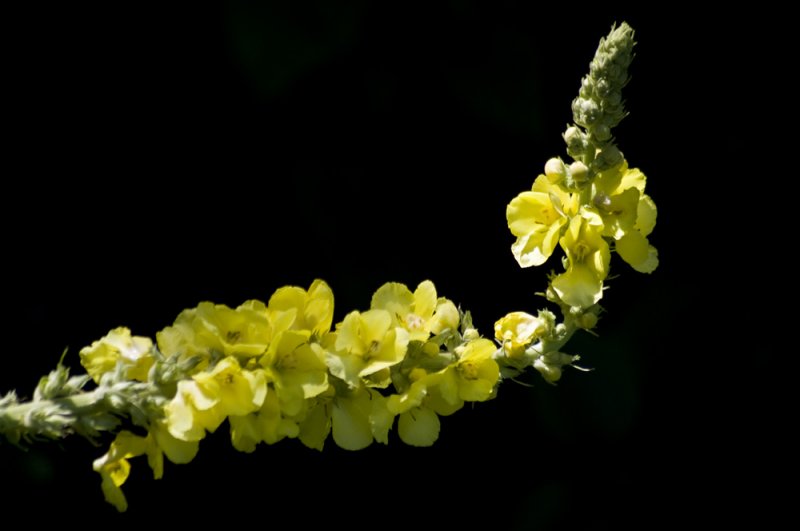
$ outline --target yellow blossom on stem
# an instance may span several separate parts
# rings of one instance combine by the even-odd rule
[[[310,331],[289,330],[282,333],[279,338],[272,342],[267,353],[259,362],[265,369],[268,381],[273,385],[282,409],[288,417],[299,413],[305,399],[319,395],[328,388],[328,377],[324,351],[319,344],[310,342]]]
[[[507,357],[514,358],[519,358],[524,354],[526,347],[534,341],[543,336],[547,332],[548,328],[547,322],[543,319],[524,312],[511,312],[499,320],[495,324],[495,338],[502,343],[503,349]]]
[[[349,450],[361,450],[376,441],[388,445],[388,435],[394,420],[394,415],[389,412],[386,406],[386,398],[374,389],[361,387],[338,395],[329,394],[311,399],[308,411],[299,425],[299,439],[308,447],[322,450],[328,435],[332,432],[334,441],[339,447]]]
[[[388,311],[392,319],[393,326],[402,327],[408,332],[410,340],[424,341],[428,339],[432,331],[437,334],[446,328],[457,326],[458,319],[453,320],[453,310],[457,312],[454,305],[445,299],[437,299],[437,293],[433,282],[427,280],[420,283],[412,294],[406,285],[394,282],[384,284],[373,294],[370,308]]]
[[[271,297],[268,303],[268,309],[271,313],[284,312],[292,312],[294,318],[290,328],[294,330],[307,330],[318,337],[330,331],[333,317],[334,301],[333,293],[328,284],[321,280],[317,279],[311,285],[307,291],[299,287],[291,286],[279,288]]]
[[[213,352],[225,356],[235,356],[246,358],[264,355],[272,338],[283,329],[288,328],[294,319],[294,314],[288,315],[274,323],[270,319],[266,307],[262,301],[250,300],[234,309],[225,305],[203,302],[193,309],[183,311],[172,326],[166,328],[157,334],[158,347],[165,355],[179,354],[184,357],[200,356],[207,361]]]
[[[563,228],[568,223],[568,217],[576,213],[579,205],[577,193],[568,193],[558,184],[553,182],[544,175],[540,175],[535,180],[531,191],[521,193],[509,203],[506,213],[509,228],[517,240],[512,246],[512,252],[521,267],[537,266],[543,264],[553,252],[558,242]]]
[[[629,168],[625,160],[623,163],[598,175],[593,185],[593,203],[602,217],[604,225],[604,235],[616,239],[616,249],[619,255],[637,271],[647,273],[654,271],[658,264],[657,250],[650,244],[647,238],[654,228],[656,223],[657,209],[652,199],[645,193],[646,177],[640,170]]]
[[[453,403],[444,400],[438,384],[446,377],[446,370],[428,374],[422,369],[415,369],[410,376],[413,381],[404,393],[392,395],[387,399],[386,405],[389,412],[394,415],[398,415],[398,433],[402,441],[409,445],[422,447],[431,446],[438,438],[440,430],[440,422],[438,416],[447,416],[462,408],[465,401],[457,397]]]
[[[228,357],[220,361],[213,369],[195,374],[190,380],[179,381],[176,395],[166,408],[166,415],[169,431],[176,438],[185,441],[200,440],[204,435],[204,429],[213,432],[229,415],[241,416],[256,411],[262,404],[267,393],[266,378],[263,370],[242,370],[236,358]]]
[[[449,404],[457,404],[459,400],[468,401],[485,401],[492,397],[495,386],[499,379],[499,366],[492,356],[497,349],[491,340],[481,338],[467,343],[459,355],[458,361],[443,370],[441,379],[438,384],[442,396]]]
[[[392,326],[393,322],[389,312],[382,309],[373,309],[362,313],[355,311],[347,315],[336,331],[335,352],[327,354],[327,364],[332,374],[343,380],[351,387],[358,387],[363,381],[373,387],[387,387],[391,382],[388,369],[402,361],[405,355],[409,340],[409,334],[406,329]]]
[[[127,367],[125,375],[129,379],[147,382],[148,372],[154,361],[152,350],[153,344],[150,338],[135,336],[131,336],[131,331],[125,327],[119,327],[112,330],[102,339],[93,342],[91,346],[84,347],[80,352],[81,363],[94,381],[98,383],[103,374],[113,371],[119,362]]]
[[[94,461],[93,466],[94,470],[100,474],[102,479],[101,487],[106,500],[117,508],[121,513],[127,509],[127,501],[122,491],[121,487],[129,477],[131,466],[127,459],[146,454],[149,465],[153,472],[154,479],[161,479],[163,475],[163,456],[166,455],[173,462],[179,464],[187,463],[193,459],[198,449],[198,444],[179,441],[170,436],[162,423],[156,423],[151,428],[147,436],[143,437],[124,430],[117,434],[107,453]]]
[[[560,243],[566,254],[567,270],[553,279],[552,284],[554,290],[563,302],[573,307],[586,308],[598,302],[602,298],[603,282],[609,273],[610,253],[608,245],[602,236],[603,225],[598,216],[587,213],[573,217]]]

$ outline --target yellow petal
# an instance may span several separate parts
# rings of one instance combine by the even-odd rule
[[[358,355],[363,355],[367,350],[367,346],[362,338],[362,321],[361,314],[357,311],[353,311],[346,315],[343,321],[338,325],[335,344],[335,349],[341,351],[352,353]]]
[[[326,364],[331,374],[344,381],[352,388],[358,387],[360,381],[359,374],[365,366],[363,359],[359,356],[345,352],[326,352]]]
[[[188,402],[196,409],[200,411],[207,410],[217,405],[220,400],[218,384],[211,374],[207,373],[202,373],[194,376],[194,380],[183,381],[179,382],[179,390],[188,398]]]
[[[333,293],[328,284],[321,280],[316,279],[311,285],[308,291],[308,300],[304,315],[306,321],[306,325],[317,335],[321,335],[330,331],[333,317],[334,305],[334,298]]]
[[[451,365],[439,373],[440,374],[440,378],[437,389],[442,399],[448,403],[454,405],[461,401],[458,395],[458,386],[457,377],[455,373],[455,366]]]
[[[378,349],[367,361],[363,369],[359,372],[359,376],[364,377],[375,373],[379,371],[400,363],[404,358],[409,340],[409,334],[407,330],[398,327],[388,331],[379,344]]]
[[[388,411],[393,414],[398,414],[403,413],[414,407],[419,406],[427,395],[427,387],[425,378],[412,383],[405,393],[392,395],[388,397],[386,404]]]
[[[440,424],[437,414],[430,409],[417,407],[400,414],[398,424],[398,433],[401,439],[408,445],[420,447],[426,447],[430,446],[438,439],[440,428]]]
[[[189,396],[185,388],[195,383],[194,382],[185,380],[178,383],[178,389],[173,399],[169,402],[165,408],[165,416],[169,432],[177,439],[185,441],[198,441],[206,435],[203,426],[197,421],[195,409],[187,397]]]
[[[256,445],[261,441],[260,432],[256,416],[252,414],[242,416],[229,416],[229,420],[231,432],[231,441],[234,448],[239,451],[247,453],[251,453],[256,450]]]
[[[510,231],[516,236],[522,236],[536,230],[538,226],[549,226],[558,219],[560,215],[551,201],[549,194],[540,192],[522,192],[508,204],[506,212],[507,220]]]
[[[648,236],[653,230],[656,224],[657,210],[655,203],[648,195],[644,194],[640,199],[637,210],[636,228],[641,232],[643,236]]]
[[[448,329],[456,331],[460,320],[460,316],[457,308],[453,302],[447,299],[441,298],[438,302],[434,315],[432,319],[430,328],[432,333],[439,334]]]
[[[359,450],[365,448],[373,442],[373,436],[369,418],[369,408],[359,401],[347,398],[339,398],[334,401],[332,415],[332,424],[333,438],[337,445],[344,449],[351,450]]]
[[[616,242],[616,250],[619,255],[638,272],[647,273],[651,273],[658,267],[658,255],[657,251],[653,246],[649,245],[647,238],[637,231],[632,231],[623,238]]]
[[[635,188],[643,193],[646,185],[646,176],[637,167],[632,169],[627,169],[623,174],[619,188],[621,190],[632,188]]]
[[[570,267],[566,272],[559,275],[552,281],[552,286],[560,298],[567,304],[574,307],[586,308],[598,302],[602,296],[602,282],[591,268],[584,264],[577,264]]]
[[[293,286],[286,286],[276,290],[270,298],[267,306],[269,310],[276,311],[285,311],[291,309],[298,310],[302,310],[305,305],[307,296],[306,291],[301,288]]]
[[[429,280],[425,280],[419,284],[414,293],[414,309],[413,313],[426,321],[432,317],[437,304],[437,293],[434,284]]]
[[[101,487],[102,491],[107,502],[111,503],[119,512],[125,512],[128,506],[127,501],[122,491],[119,486],[111,475],[105,473],[101,473],[102,480]],[[126,466],[129,472],[130,466],[126,461],[122,461],[119,466]]]
[[[385,310],[389,312],[390,316],[404,316],[411,312],[414,301],[414,296],[407,286],[403,284],[394,282],[389,282],[380,287],[373,295],[370,308]]]
[[[361,325],[360,336],[363,342],[367,345],[381,342],[389,329],[392,325],[392,318],[389,311],[378,309],[372,309],[361,314]]]
[[[395,415],[387,409],[387,398],[375,390],[369,389],[368,392],[369,408],[370,406],[369,420],[373,436],[376,441],[382,444],[388,444],[388,434],[393,424]]]
[[[464,405],[464,401],[459,398],[452,402],[445,401],[440,392],[438,392],[438,388],[435,388],[430,390],[430,391],[425,402],[426,406],[433,410],[437,415],[444,416],[450,415],[461,409]]]
[[[153,428],[152,433],[158,446],[170,461],[176,464],[185,464],[193,460],[197,453],[199,448],[199,443],[196,441],[186,441],[178,439],[172,436],[163,423],[159,423]]]
[[[300,423],[298,436],[302,443],[310,448],[322,450],[326,439],[331,430],[331,418],[328,409],[331,403],[320,401],[311,409],[304,420]]]

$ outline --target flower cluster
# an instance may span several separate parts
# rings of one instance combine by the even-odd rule
[[[629,79],[627,70],[633,56],[633,30],[624,22],[602,39],[572,107],[574,122],[564,134],[568,154],[575,160],[568,164],[558,157],[547,160],[543,173],[536,178],[530,191],[522,192],[509,203],[506,213],[509,229],[516,238],[511,247],[514,257],[522,268],[543,265],[559,246],[563,250],[562,264],[565,271],[552,274],[546,295],[549,300],[558,304],[564,315],[564,322],[556,325],[554,315],[545,309],[535,316],[522,312],[512,312],[497,322],[495,332],[508,365],[519,368],[530,365],[539,370],[547,381],[554,382],[560,378],[562,365],[570,365],[578,358],[559,352],[560,348],[577,329],[591,330],[596,324],[605,282],[609,275],[611,255],[614,251],[637,272],[652,273],[658,265],[658,254],[647,238],[655,227],[657,211],[655,203],[645,192],[646,177],[640,170],[631,168],[615,144],[610,130],[626,116],[620,92]]]
[[[129,458],[146,454],[156,478],[162,475],[164,454],[173,463],[188,463],[197,452],[199,441],[228,421],[233,447],[251,453],[259,443],[271,444],[286,438],[298,438],[304,445],[321,450],[330,433],[338,446],[350,450],[362,449],[376,441],[386,445],[396,417],[399,439],[413,446],[429,446],[437,440],[440,428],[439,416],[450,415],[468,403],[492,399],[500,376],[495,344],[472,329],[468,314],[461,314],[452,301],[438,296],[433,283],[425,280],[413,291],[401,283],[386,283],[375,292],[368,310],[350,312],[333,327],[334,296],[325,281],[315,280],[308,290],[297,287],[280,287],[266,303],[252,299],[235,308],[205,302],[180,314],[173,325],[156,334],[156,345],[144,337],[132,337],[128,329],[120,327],[81,351],[81,361],[96,383],[112,372],[128,379],[158,384],[164,395],[162,412],[146,420],[147,436],[137,436],[125,430],[119,433],[106,454],[94,462],[107,500],[123,511],[127,504],[120,488],[129,474]],[[155,382],[159,358],[175,359],[192,367],[170,386]]]
[[[507,209],[507,218],[510,231],[518,238],[512,246],[513,255],[522,267],[541,265],[552,255],[558,244],[563,250],[565,271],[552,278],[552,287],[559,299],[567,306],[585,309],[599,302],[602,296],[604,280],[608,277],[611,253],[610,242],[621,257],[638,272],[651,273],[658,265],[657,251],[647,240],[656,223],[656,207],[651,198],[644,193],[646,178],[639,169],[630,169],[624,159],[619,165],[597,174],[583,191],[571,190],[564,186],[564,176],[569,168],[559,159],[551,159],[545,166],[545,173],[536,178],[531,191],[523,192],[511,201]]]
[[[542,266],[561,247],[563,271],[552,274],[544,296],[562,310],[562,322],[547,308],[534,315],[517,310],[495,322],[495,342],[481,337],[472,326],[470,314],[461,312],[450,299],[439,297],[433,283],[425,280],[412,291],[401,283],[386,283],[374,293],[368,310],[350,312],[334,326],[334,296],[327,283],[316,279],[308,289],[291,286],[279,288],[266,303],[252,299],[235,308],[206,302],[182,312],[172,325],[157,333],[155,342],[120,326],[79,352],[86,374],[72,377],[62,364],[40,381],[30,401],[21,401],[13,391],[0,398],[0,434],[15,444],[39,438],[57,439],[75,433],[94,440],[103,432],[117,433],[107,453],[94,461],[106,499],[122,512],[128,507],[121,487],[130,475],[130,458],[145,455],[156,479],[163,475],[164,457],[176,464],[191,462],[207,434],[227,425],[234,448],[251,453],[261,443],[271,444],[292,437],[311,448],[322,450],[329,434],[342,449],[361,450],[376,441],[387,445],[395,420],[399,439],[412,446],[428,446],[438,440],[441,416],[451,415],[468,403],[494,398],[500,381],[533,366],[549,384],[560,380],[564,366],[576,367],[578,357],[561,351],[575,331],[595,328],[613,251],[638,272],[651,273],[658,265],[658,254],[648,239],[656,224],[656,205],[645,192],[646,177],[640,170],[630,168],[610,132],[625,115],[621,98],[634,45],[632,28],[623,23],[602,40],[573,107],[574,124],[563,134],[572,163],[552,157],[531,188],[515,197],[506,208],[507,223],[516,240],[510,249],[521,267]],[[121,429],[121,418],[140,429],[136,433]],[[84,390],[91,378],[97,387]]]

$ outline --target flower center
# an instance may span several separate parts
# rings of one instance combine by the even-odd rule
[[[296,369],[298,365],[298,361],[295,352],[289,352],[282,355],[279,359],[277,365],[279,369],[285,369],[289,370]]]
[[[577,262],[583,262],[586,258],[591,252],[591,247],[582,241],[576,243],[573,251]]]
[[[374,355],[376,355],[380,347],[380,343],[376,340],[372,340],[367,350],[362,357],[365,361],[369,361]]]
[[[464,379],[471,380],[478,380],[478,368],[473,362],[469,361],[465,361],[458,364],[458,369],[461,375]]]
[[[419,316],[413,313],[409,313],[405,319],[405,323],[408,329],[413,331],[420,330],[424,327],[424,320]]]

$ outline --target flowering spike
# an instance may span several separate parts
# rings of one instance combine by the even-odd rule
[[[334,294],[323,280],[315,280],[308,289],[295,286],[280,287],[266,301],[250,300],[234,308],[205,301],[180,313],[173,324],[156,333],[156,343],[121,326],[79,352],[86,374],[72,377],[62,364],[39,382],[30,401],[22,403],[13,392],[0,397],[0,434],[15,444],[43,438],[57,439],[73,433],[92,439],[104,431],[116,435],[107,452],[92,463],[107,501],[123,512],[129,505],[120,487],[129,479],[132,459],[145,455],[156,480],[164,475],[164,459],[179,465],[192,461],[207,433],[228,428],[233,447],[245,453],[286,438],[296,438],[308,447],[322,450],[328,437],[345,450],[359,450],[375,443],[388,444],[396,426],[398,439],[409,445],[422,447],[434,444],[442,429],[441,417],[453,414],[467,404],[495,398],[500,382],[532,367],[548,383],[555,384],[579,360],[562,349],[576,331],[595,329],[613,250],[636,271],[651,273],[658,264],[657,252],[648,239],[656,223],[656,205],[645,192],[645,174],[628,166],[610,133],[625,115],[620,91],[627,82],[634,41],[632,28],[623,23],[602,40],[573,107],[575,123],[563,134],[572,163],[551,157],[531,187],[512,200],[506,212],[509,229],[517,238],[511,249],[520,267],[540,266],[558,252],[565,271],[552,274],[545,298],[561,308],[562,322],[548,309],[535,314],[513,311],[495,323],[495,342],[482,337],[469,314],[438,293],[432,281],[424,280],[413,291],[403,284],[391,281],[376,289],[368,309],[350,311],[334,326]],[[120,418],[137,427],[137,434],[120,428]]]

